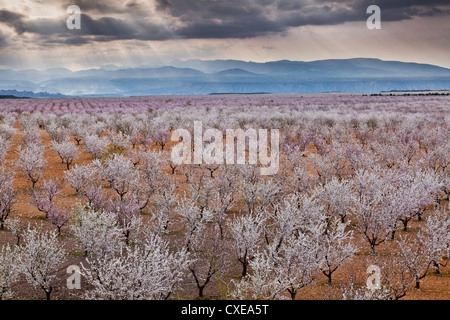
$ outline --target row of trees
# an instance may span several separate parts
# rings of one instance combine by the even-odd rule
[[[19,119],[22,136],[21,144],[17,147],[16,170],[30,181],[29,200],[57,230],[49,233],[25,226],[12,214],[17,195],[14,186],[15,175],[4,159],[11,150],[15,118],[4,117],[0,129],[0,155],[2,162],[0,173],[0,228],[9,228],[17,238],[14,247],[4,245],[0,260],[18,267],[0,270],[1,282],[6,293],[20,274],[50,297],[56,274],[67,255],[62,244],[68,241],[75,244],[85,257],[80,269],[88,286],[83,297],[109,299],[165,299],[175,292],[194,286],[202,298],[206,288],[221,288],[229,298],[295,298],[302,289],[318,281],[322,275],[330,285],[336,282],[336,273],[347,268],[367,251],[370,264],[378,265],[382,273],[380,291],[367,291],[364,284],[347,281],[348,286],[339,290],[340,298],[400,299],[413,286],[418,287],[431,269],[437,272],[447,263],[450,221],[447,209],[449,192],[449,126],[444,118],[433,118],[440,110],[423,110],[413,116],[399,107],[380,116],[356,116],[355,101],[337,110],[349,113],[340,118],[312,112],[319,101],[308,100],[304,107],[279,108],[277,113],[255,115],[266,107],[257,104],[246,112],[195,106],[203,117],[204,125],[219,128],[279,127],[282,131],[280,172],[273,176],[261,176],[256,165],[179,165],[171,162],[169,142],[171,131],[179,127],[191,129],[193,116],[160,109],[142,114],[101,113],[86,115],[61,115],[23,114]],[[65,168],[63,179],[52,179],[42,175],[47,164],[45,155],[50,148],[58,155]],[[64,183],[73,188],[80,202],[75,209],[68,210],[59,201]],[[49,146],[43,143],[40,130],[45,130],[53,140]],[[32,275],[32,269],[46,275],[45,281]],[[91,161],[79,160],[84,151],[90,154]],[[418,229],[411,229],[412,220],[417,220]],[[286,113],[285,109],[296,115],[303,113],[298,119]],[[32,264],[44,264],[50,262],[45,266],[26,267]],[[57,236],[61,232],[67,236],[64,240]],[[42,261],[34,257],[47,255]]]
[[[277,210],[277,214],[261,214],[241,215],[227,221],[223,235],[217,225],[211,224],[212,216],[201,214],[199,208],[188,202],[181,203],[177,209],[184,234],[175,246],[151,223],[144,223],[139,217],[133,224],[133,236],[127,239],[128,226],[120,225],[113,213],[82,206],[76,209],[68,232],[86,259],[79,265],[85,288],[79,297],[91,299],[168,299],[172,293],[180,291],[191,276],[197,288],[199,297],[203,297],[205,288],[215,281],[227,287],[228,298],[249,299],[294,299],[303,288],[318,281],[320,273],[325,275],[330,285],[336,271],[354,259],[359,247],[354,241],[354,232],[338,219],[327,220],[319,204],[306,198],[299,207],[298,199],[287,199]],[[377,292],[366,290],[362,296],[367,298],[400,299],[414,285],[418,289],[422,280],[433,268],[438,272],[449,263],[445,256],[448,252],[450,217],[447,212],[436,212],[426,218],[421,229],[417,234],[401,236],[392,243],[390,255],[372,255],[368,261],[381,267],[381,286]],[[31,284],[45,293],[49,300],[56,281],[56,274],[68,257],[68,253],[56,231],[44,231],[39,228],[18,226],[16,219],[10,219],[7,225],[22,240],[20,244],[3,246],[0,255],[0,298],[11,297],[11,288],[21,275]],[[353,286],[351,281],[347,286],[339,287],[344,297]],[[362,294],[360,289],[354,294]]]

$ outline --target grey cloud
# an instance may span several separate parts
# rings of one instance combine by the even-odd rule
[[[222,1],[206,0],[202,1],[186,0],[162,0],[170,4],[169,15],[178,18],[187,26],[175,31],[178,36],[192,38],[204,38],[208,37],[215,38],[244,38],[273,33],[286,32],[289,28],[307,25],[333,25],[351,21],[359,21],[364,22],[368,16],[366,12],[367,7],[375,2],[366,0],[317,1],[299,0],[289,0],[267,1],[263,0],[243,1],[232,0],[228,1]],[[386,21],[399,21],[409,19],[418,16],[425,16],[445,14],[449,12],[437,8],[444,5],[449,6],[448,0],[415,0],[411,1],[401,0],[397,1],[387,0],[377,1],[382,11],[382,19]]]
[[[147,40],[189,39],[196,38],[247,38],[287,32],[290,28],[308,25],[334,25],[352,21],[364,22],[367,18],[366,8],[374,1],[364,0],[318,1],[300,0],[231,0],[227,1],[207,0],[153,0],[159,16],[168,18],[160,24],[152,22],[152,18],[139,10],[141,1],[137,0],[111,1],[78,0],[77,3],[85,14],[82,15],[82,30],[67,30],[65,18],[54,19],[46,18],[31,19],[22,14],[0,9],[0,21],[15,29],[18,34],[27,32],[39,35],[43,41],[53,43],[82,44],[93,41],[110,41],[126,39]],[[420,16],[428,16],[449,14],[450,7],[447,0],[397,0],[378,0],[377,3],[382,10],[382,21],[398,21]],[[67,5],[69,0],[62,0],[61,5]]]
[[[21,14],[17,13],[3,9],[1,10],[0,11],[0,21],[8,23],[10,23],[22,18],[24,16]]]
[[[131,0],[125,3],[125,7],[135,9],[140,9],[141,7],[138,1],[134,0]]]
[[[78,45],[95,41],[101,42],[132,39],[143,40],[166,40],[174,37],[172,30],[163,27],[146,21],[127,21],[110,17],[104,17],[95,19],[86,14],[81,14],[81,29],[68,30],[65,19],[51,19],[45,18],[29,20],[22,23],[24,32],[32,33],[40,36],[42,41],[54,44],[59,43]]]
[[[156,9],[159,11],[164,11],[170,9],[171,9],[171,4],[166,0],[155,0],[156,2]]]
[[[25,28],[23,22],[24,16],[21,14],[2,9],[1,11],[0,9],[0,23],[4,23],[9,26],[15,29],[15,30],[18,34],[22,34],[24,32]]]
[[[376,3],[369,3],[372,4],[376,4],[382,8],[386,9],[397,8],[405,8],[418,6],[422,6],[429,7],[443,5],[449,5],[449,1],[447,0],[394,0],[396,1],[390,0],[377,0]],[[367,1],[361,1],[362,3],[366,4],[369,2]]]

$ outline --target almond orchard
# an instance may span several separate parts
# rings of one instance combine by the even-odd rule
[[[337,94],[169,96],[117,98],[0,99],[0,299],[221,299],[334,299],[357,300],[450,299],[450,268],[448,261],[450,238],[450,215],[448,209],[450,186],[450,97],[445,95],[373,95]],[[279,130],[279,168],[275,174],[261,175],[261,164],[241,163],[180,163],[173,160],[171,150],[179,141],[173,139],[173,132],[182,127],[193,135],[195,121],[202,121],[203,129],[214,128],[226,138],[226,130]],[[69,270],[75,270],[80,276],[80,287],[68,286]],[[249,153],[248,139],[244,139],[243,151]],[[375,287],[367,284],[376,273]],[[213,142],[203,140],[205,150]],[[269,141],[268,152],[275,152]]]

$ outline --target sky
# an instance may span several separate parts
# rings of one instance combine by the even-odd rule
[[[116,0],[103,1],[83,0],[0,0],[0,68],[41,70],[49,68],[62,67],[76,71],[112,64],[122,67],[133,67],[145,65],[169,65],[174,60],[200,59],[204,60],[227,59],[261,62],[287,59],[305,61],[362,57],[433,64],[450,68],[450,0],[343,0],[333,1],[299,0]],[[381,29],[368,30],[366,22],[370,15],[366,12],[369,5],[377,5],[381,10]],[[77,5],[81,11],[81,29],[68,29],[66,22],[70,15],[66,9],[71,5]]]

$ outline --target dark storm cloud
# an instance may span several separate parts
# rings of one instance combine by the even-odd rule
[[[22,18],[23,16],[22,14],[16,13],[3,9],[1,10],[0,11],[0,21],[7,23],[10,23]]]
[[[442,14],[449,14],[449,0],[401,0],[397,1],[389,0],[374,1],[368,0],[315,1],[301,0],[288,0],[268,1],[264,0],[242,1],[233,0],[223,1],[206,0],[202,1],[190,0],[158,0],[158,3],[165,3],[164,8],[169,14],[183,22],[186,26],[176,30],[176,34],[184,38],[244,38],[273,33],[286,32],[289,28],[310,25],[334,25],[354,21],[360,21],[364,23],[368,16],[366,12],[368,6],[375,3],[380,6],[382,13],[382,20],[387,21],[397,21],[409,19],[419,16],[426,16]],[[438,7],[445,5],[446,9],[442,10]]]
[[[156,9],[159,11],[164,11],[171,8],[171,7],[170,3],[166,0],[155,0],[156,2]]]
[[[141,8],[140,4],[136,1],[135,0],[131,0],[125,3],[125,7],[132,9],[139,9]]]
[[[147,13],[141,9],[150,3],[141,0],[107,1],[77,0],[61,0],[62,7],[76,2],[83,12],[81,30],[67,30],[65,19],[38,18],[32,19],[22,14],[0,9],[0,22],[12,27],[19,34],[26,32],[39,35],[43,40],[54,43],[81,44],[92,41],[109,41],[125,39],[154,40],[208,38],[246,38],[286,32],[291,28],[309,25],[334,25],[354,21],[364,23],[368,16],[365,9],[374,2],[382,8],[382,21],[399,21],[416,17],[449,14],[450,5],[447,0],[379,0],[375,1],[367,0],[318,1],[300,0],[230,0],[226,1],[208,0],[154,0],[153,4],[159,19],[152,19],[151,12]]]
[[[290,28],[308,25],[334,25],[354,21],[360,21],[364,23],[368,16],[366,12],[368,6],[375,2],[364,0],[332,1],[318,1],[314,2],[301,0],[257,1],[222,1],[166,0],[170,3],[170,14],[184,22],[187,26],[176,31],[181,37],[196,38],[244,38],[286,31]],[[387,21],[397,21],[409,19],[418,16],[427,16],[448,13],[448,0],[430,0],[402,1],[383,0],[376,2],[382,10],[382,20]],[[441,10],[436,6],[447,5],[447,10]]]
[[[394,0],[396,1],[390,0],[378,0],[373,3],[374,5],[375,3],[381,7],[386,9],[397,8],[402,8],[418,6],[432,6],[445,5],[449,5],[449,1],[447,0]],[[360,1],[365,4],[370,2],[367,1]]]
[[[109,17],[94,19],[88,15],[82,13],[81,18],[81,29],[68,30],[66,26],[66,20],[36,19],[24,24],[24,31],[41,36],[41,40],[51,43],[60,43],[78,45],[94,41],[99,42],[103,42],[117,40],[136,39],[141,40],[165,40],[170,38],[169,30],[167,30],[158,25],[145,22],[130,22]]]
[[[21,14],[2,9],[1,11],[0,9],[0,23],[3,23],[13,28],[18,34],[22,34],[24,32],[25,28],[23,24],[23,22],[24,16]]]
[[[81,20],[84,26],[79,30],[68,30],[65,19],[55,20],[57,19],[42,18],[27,20],[19,18],[10,23],[16,30],[19,33],[27,32],[46,36],[49,35],[62,35],[66,34],[68,35],[76,33],[76,35],[107,35],[123,37],[124,36],[134,37],[136,32],[134,28],[127,23],[121,20],[109,17],[100,18],[96,20],[92,19],[89,15],[81,14]]]

